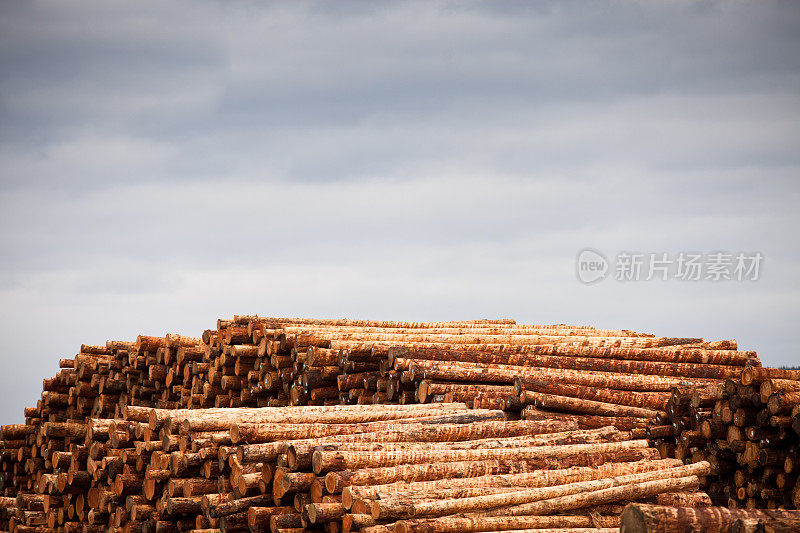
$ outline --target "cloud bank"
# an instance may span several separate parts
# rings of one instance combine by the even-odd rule
[[[166,332],[199,333],[219,317],[237,313],[427,320],[507,316],[522,322],[580,323],[674,335],[737,339],[769,364],[797,364],[800,247],[794,234],[800,225],[800,6],[785,2],[557,3],[483,2],[324,3],[178,2],[170,3],[76,2],[4,2],[0,8],[0,332],[3,338],[0,417],[7,422],[22,420],[22,406],[36,404],[42,378],[56,373],[58,357],[73,355],[80,344]],[[604,282],[586,287],[575,279],[575,256],[586,246],[606,252],[762,251],[766,262],[757,283]]]

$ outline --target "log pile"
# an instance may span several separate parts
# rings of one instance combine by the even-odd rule
[[[754,509],[763,508],[800,508],[800,486],[797,482],[800,466],[800,371],[747,365],[734,377],[705,388],[693,389],[675,389],[664,412],[646,429],[646,434],[660,450],[663,457],[675,457],[687,463],[707,461],[713,465],[715,473],[704,480],[704,488],[716,504],[734,509],[741,508]]]
[[[133,406],[126,407],[123,418],[43,423],[36,432],[26,434],[37,456],[50,457],[51,464],[27,475],[34,487],[2,500],[4,527],[19,532],[82,531],[190,531],[194,530],[299,532],[304,531],[477,531],[487,527],[618,527],[621,503],[633,501],[690,501],[707,505],[707,495],[697,491],[701,477],[709,473],[710,465],[658,459],[658,451],[612,427],[580,431],[573,420],[507,421],[502,411],[468,410],[464,404],[435,404],[186,409],[166,410]],[[3,426],[3,439],[24,426]]]
[[[541,417],[543,412],[583,418],[590,424],[592,415],[608,418],[595,420],[595,424],[616,423],[621,428],[640,427],[664,408],[673,387],[708,386],[722,379],[738,375],[745,364],[760,365],[755,352],[737,351],[735,341],[705,342],[701,339],[680,339],[645,337],[626,331],[605,331],[579,337],[579,330],[566,330],[559,342],[550,337],[547,344],[533,344],[439,346],[412,344],[388,348],[386,365],[404,382],[413,382],[417,401],[466,401],[473,406],[500,408],[511,411],[523,410],[522,416]]]
[[[674,389],[708,388],[721,383],[727,378],[740,375],[745,365],[761,368],[755,352],[738,351],[733,341],[641,348],[574,346],[570,344],[505,347],[499,351],[409,347],[390,347],[387,364],[404,379],[416,383],[416,396],[419,401],[469,401],[474,406],[501,408],[511,412],[520,411],[523,419],[557,418],[577,421],[582,429],[612,425],[644,435],[644,428],[657,417],[665,418],[665,409]]]
[[[596,366],[590,375],[603,377],[610,372],[628,372],[613,367],[620,362],[612,358],[621,350],[646,350],[684,346],[725,350],[736,346],[729,342],[706,343],[701,339],[662,338],[630,331],[615,331],[573,326],[521,326],[510,321],[434,323],[335,321],[312,323],[292,322],[254,317],[236,317],[232,322],[218,321],[218,332],[208,332],[204,339],[221,342],[220,348],[224,353],[232,329],[245,328],[269,362],[256,361],[254,366],[268,372],[249,389],[248,399],[273,394],[293,405],[335,403],[406,403],[438,401],[464,401],[471,407],[502,408],[522,367],[539,367],[539,375],[555,376],[585,367],[560,364],[561,354],[582,354],[594,349]],[[702,380],[672,380],[692,384]],[[571,357],[580,363],[586,358]]]
[[[714,494],[720,461],[689,446],[680,457],[673,439],[690,425],[674,426],[689,391],[703,391],[699,412],[712,412],[711,397],[747,371],[785,393],[774,401],[783,429],[794,397],[786,379],[762,368],[754,352],[738,351],[735,341],[708,342],[695,338],[671,338],[578,326],[523,326],[509,320],[434,323],[276,318],[237,316],[196,337],[169,334],[162,337],[140,335],[134,342],[108,341],[105,346],[84,345],[74,358],[60,360],[58,375],[45,381],[37,407],[25,409],[25,423],[0,428],[0,529],[45,533],[52,531],[292,531],[437,532],[590,528],[618,528],[622,505],[628,502],[698,507],[712,504],[702,487]],[[783,478],[793,486],[796,472]]]
[[[163,337],[140,335],[135,342],[108,341],[105,346],[84,345],[76,358],[60,360],[61,372],[45,383],[40,406],[25,413],[34,424],[42,407],[54,407],[64,419],[116,417],[126,405],[161,408],[258,407],[270,406],[465,401],[471,407],[503,408],[518,377],[607,388],[637,390],[645,386],[663,392],[673,385],[697,385],[734,374],[746,361],[759,364],[754,352],[739,352],[732,341],[708,343],[700,339],[665,338],[628,331],[599,330],[582,326],[521,326],[510,320],[430,323],[340,320],[315,320],[238,316],[231,320],[217,320],[217,329],[205,331],[200,338],[169,334]]]

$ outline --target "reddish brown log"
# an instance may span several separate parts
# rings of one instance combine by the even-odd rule
[[[748,365],[741,371],[740,376],[742,385],[748,386],[754,383],[760,383],[770,379],[774,379],[800,381],[800,370],[795,370],[772,368],[767,368],[758,366]]]
[[[651,460],[660,458],[658,451],[651,448],[643,448],[610,452],[592,452],[563,457],[516,461],[512,463],[508,461],[484,461],[442,462],[426,464],[413,464],[388,467],[369,468],[328,473],[325,478],[325,486],[330,493],[339,493],[347,485],[376,485],[396,482],[402,480],[409,481],[423,481],[447,478],[472,477],[484,475],[523,472],[531,472],[537,470],[567,468],[573,466],[591,466],[611,462],[628,462],[646,459]]]
[[[638,473],[648,472],[681,466],[683,462],[674,459],[640,461],[625,463],[609,463],[593,466],[551,470],[540,470],[528,473],[488,475],[475,477],[457,478],[447,478],[430,481],[412,482],[413,483],[401,482],[385,485],[348,486],[342,490],[342,503],[348,508],[355,499],[375,499],[379,493],[404,492],[423,492],[429,489],[442,489],[485,486],[510,487],[538,487],[551,486]]]
[[[397,362],[407,365],[417,378],[428,379],[473,382],[504,383],[512,384],[519,378],[554,380],[581,385],[621,390],[648,391],[668,391],[677,386],[688,386],[708,383],[710,380],[698,378],[687,379],[606,372],[586,371],[550,368],[536,368],[507,365],[488,365],[473,363],[398,359]]]
[[[768,404],[768,408],[772,414],[788,413],[791,412],[792,408],[800,404],[800,391],[791,391],[789,392],[778,392],[769,397]]]
[[[451,500],[375,500],[372,504],[372,515],[376,518],[388,518],[430,516],[440,516],[462,512],[518,505],[526,505],[535,515],[550,514],[597,504],[650,496],[663,492],[695,488],[699,485],[697,474],[708,473],[710,466],[706,463],[605,479],[580,482],[558,486],[538,488],[506,493],[496,494]]]
[[[625,533],[652,533],[694,530],[728,532],[736,519],[761,519],[778,521],[787,520],[794,520],[796,526],[800,511],[732,509],[717,507],[694,508],[678,507],[669,507],[641,504],[632,504],[626,507],[622,515],[622,522],[621,531]]]
[[[383,452],[333,451],[318,450],[314,452],[312,462],[314,473],[319,474],[333,470],[354,469],[360,468],[430,463],[437,460],[447,462],[487,460],[516,460],[554,458],[568,456],[573,454],[597,452],[609,452],[647,447],[648,443],[644,440],[618,442],[513,448],[468,449],[403,449]]]
[[[657,348],[624,348],[583,346],[571,344],[561,344],[522,346],[482,344],[480,345],[461,345],[459,349],[473,351],[488,351],[509,354],[526,354],[560,356],[589,357],[644,361],[654,361],[742,366],[750,362],[758,361],[756,351],[735,351],[735,349],[714,349],[680,346]],[[440,344],[415,344],[414,348],[425,349],[425,348],[442,349],[453,348]],[[404,352],[401,348],[386,348],[387,352],[396,351],[394,356],[402,357]],[[337,347],[347,348],[347,342],[336,342]]]
[[[653,419],[663,412],[644,408],[609,403],[566,396],[560,396],[535,392],[525,389],[520,395],[520,401],[525,405],[534,405],[538,408],[561,411],[590,414],[594,415],[620,417],[624,416],[640,418]]]
[[[476,514],[467,516],[453,516],[434,518],[413,519],[398,521],[394,531],[398,533],[463,533],[472,532],[532,530],[537,531],[562,531],[575,530],[594,531],[597,526],[596,518],[580,515],[542,516],[487,516]],[[606,524],[613,524],[614,520],[608,520]]]
[[[410,347],[396,347],[389,350],[389,358],[396,370],[408,370],[403,361],[424,360],[450,362],[461,362],[500,365],[598,371],[648,375],[673,376],[684,378],[711,378],[720,379],[738,377],[741,372],[741,367],[716,365],[659,361],[640,361],[597,358],[587,358],[561,355],[519,354],[505,354],[493,352],[474,352],[462,350],[423,349]]]
[[[578,398],[628,406],[646,408],[662,411],[671,394],[664,392],[638,392],[596,388],[564,383],[538,380],[518,379],[515,384],[516,395],[521,394],[525,390],[542,393]]]

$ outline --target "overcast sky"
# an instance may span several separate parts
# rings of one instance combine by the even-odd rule
[[[742,348],[757,350],[766,364],[800,364],[800,213],[800,4],[793,2],[326,2],[314,3],[53,1],[0,2],[0,336],[0,423],[21,421],[23,406],[36,404],[43,378],[54,375],[59,358],[74,355],[81,344],[170,332],[196,335],[232,314],[424,320],[512,317],[523,323],[574,323],[711,339],[736,338]],[[613,276],[589,286],[576,279],[576,255],[588,246],[614,260],[618,253],[761,252],[764,258],[757,281],[616,281]]]

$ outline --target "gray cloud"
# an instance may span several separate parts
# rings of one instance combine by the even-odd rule
[[[785,2],[560,3],[228,3],[206,2],[162,4],[81,1],[67,5],[56,2],[5,2],[0,7],[0,293],[5,366],[16,370],[0,377],[3,420],[20,420],[22,406],[35,404],[41,379],[55,372],[57,360],[83,343],[169,332],[198,333],[220,316],[244,313],[430,320],[509,315],[525,322],[570,322],[712,338],[737,338],[771,364],[796,364],[800,250],[792,234],[799,225],[800,7]],[[577,251],[589,245],[605,252],[760,251],[767,257],[762,279],[754,283],[605,282],[591,288],[576,282],[573,264]]]

